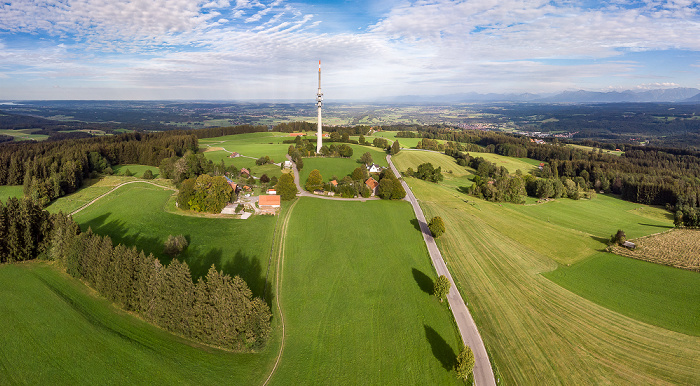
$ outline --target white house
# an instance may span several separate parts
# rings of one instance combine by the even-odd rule
[[[370,173],[380,173],[384,168],[374,163],[366,167]]]

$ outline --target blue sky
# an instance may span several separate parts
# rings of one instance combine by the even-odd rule
[[[237,100],[260,99],[315,99],[317,60],[323,60],[323,90],[327,101],[345,99],[370,100],[393,95],[435,95],[469,92],[544,93],[582,89],[596,91],[700,86],[700,2],[692,0],[605,1],[493,0],[459,1],[437,0],[409,1],[165,0],[5,0],[0,1],[0,99],[216,99]]]

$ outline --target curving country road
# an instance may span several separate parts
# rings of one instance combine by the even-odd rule
[[[475,358],[474,375],[474,383],[479,386],[496,384],[494,374],[484,344],[473,319],[461,296],[436,244],[428,227],[427,222],[417,200],[409,187],[404,180],[400,180],[406,192],[406,200],[411,203],[418,221],[433,264],[438,274],[446,276],[452,285],[447,298],[464,343],[472,349]],[[391,160],[391,156],[387,155],[386,160],[394,173],[398,178],[400,174]]]

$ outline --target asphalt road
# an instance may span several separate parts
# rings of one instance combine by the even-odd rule
[[[418,221],[433,264],[438,274],[446,276],[451,283],[451,287],[447,297],[448,302],[457,324],[464,343],[472,349],[475,358],[474,375],[474,381],[476,385],[495,385],[495,377],[484,344],[473,319],[464,301],[456,287],[453,278],[448,270],[440,252],[428,227],[427,222],[417,200],[407,184],[401,179],[402,184],[407,194],[405,199],[411,203]],[[391,156],[387,155],[387,160],[395,175],[399,178],[400,174],[391,160]]]

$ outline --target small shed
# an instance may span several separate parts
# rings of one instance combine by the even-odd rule
[[[250,172],[247,168],[243,168],[240,170],[241,176],[251,177],[250,176]]]
[[[272,189],[267,189],[266,193],[269,195],[275,195],[277,194],[276,189],[270,188]]]
[[[286,169],[288,169],[292,167],[292,162],[288,160],[286,161],[284,161],[283,166]]]
[[[235,158],[240,157],[240,154],[237,152],[232,152],[229,156],[229,158]]]
[[[622,243],[622,246],[632,250],[636,248],[636,245],[633,243],[629,241],[626,241]]]
[[[338,185],[338,184],[337,180],[334,180],[330,181],[330,183],[333,187],[337,187]]]

